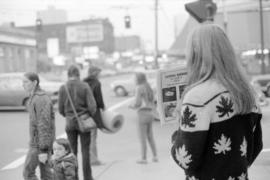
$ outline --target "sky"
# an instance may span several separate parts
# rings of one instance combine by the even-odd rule
[[[68,12],[68,21],[77,21],[90,18],[88,17],[108,17],[114,26],[115,35],[119,36],[128,35],[140,35],[148,49],[154,48],[154,4],[155,0],[0,0],[0,24],[6,22],[15,21],[16,26],[33,25],[35,24],[36,14],[37,11],[46,9],[51,5],[58,9],[64,9]],[[184,4],[191,1],[189,0],[159,0],[159,49],[164,50],[168,49],[172,44],[175,38],[176,33],[175,29],[183,26],[189,16],[187,12],[184,9]],[[124,28],[124,16],[129,14],[131,18],[131,24],[132,28],[128,30]],[[177,25],[175,22],[175,16],[180,17],[181,21],[177,21]]]

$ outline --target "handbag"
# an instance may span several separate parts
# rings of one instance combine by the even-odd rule
[[[67,86],[68,85],[65,85],[66,93],[67,91],[68,98],[71,104],[71,106],[75,115],[75,117],[76,117],[79,129],[79,131],[83,133],[88,132],[92,131],[90,130],[96,128],[97,126],[95,122],[91,116],[87,113],[83,114],[79,116],[78,115],[78,114],[75,108],[69,92]]]

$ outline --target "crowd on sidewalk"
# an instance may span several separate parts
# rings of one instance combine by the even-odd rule
[[[178,103],[176,110],[179,125],[177,130],[172,135],[172,143],[171,154],[176,164],[184,170],[187,180],[226,180],[231,179],[248,180],[248,170],[262,149],[262,137],[261,122],[262,114],[252,88],[249,84],[237,60],[232,46],[227,36],[220,27],[211,23],[204,23],[193,31],[187,44],[187,84],[181,99]],[[98,137],[98,129],[105,128],[101,115],[105,108],[101,88],[101,84],[98,78],[101,69],[93,65],[89,67],[88,76],[81,81],[79,68],[75,65],[71,65],[67,70],[68,81],[59,88],[58,108],[59,112],[66,120],[65,130],[67,135],[67,139],[55,139],[55,118],[53,105],[49,97],[40,87],[38,74],[29,72],[24,74],[23,87],[29,94],[28,108],[30,123],[30,138],[29,149],[24,166],[23,176],[25,180],[37,180],[38,178],[35,172],[36,168],[40,167],[40,176],[42,180],[78,180],[78,168],[82,168],[84,180],[93,180],[91,165],[99,165],[103,164],[98,158],[96,142]],[[153,128],[155,101],[154,93],[148,82],[144,73],[136,73],[134,80],[136,85],[135,94],[135,100],[128,107],[136,111],[141,153],[137,163],[142,164],[147,164],[147,141],[150,146],[153,162],[159,162]],[[82,165],[78,164],[77,158],[78,152],[78,139],[80,139],[82,156]]]

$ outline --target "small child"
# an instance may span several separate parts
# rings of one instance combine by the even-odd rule
[[[78,165],[76,156],[71,152],[71,150],[70,145],[68,140],[63,138],[58,138],[60,139],[56,139],[53,144],[53,152],[52,161],[51,161],[54,173],[54,180],[78,180]]]

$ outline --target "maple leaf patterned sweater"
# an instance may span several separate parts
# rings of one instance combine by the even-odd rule
[[[232,100],[229,92],[220,84],[213,80],[208,80],[203,83],[196,86],[186,93],[184,97],[180,113],[181,118],[179,129],[173,135],[172,139],[173,145],[171,149],[172,157],[179,166],[184,169],[186,176],[186,180],[248,180],[248,175],[247,170],[262,149],[262,135],[260,122],[262,115],[259,106],[254,106],[252,112],[245,114],[238,114]]]

